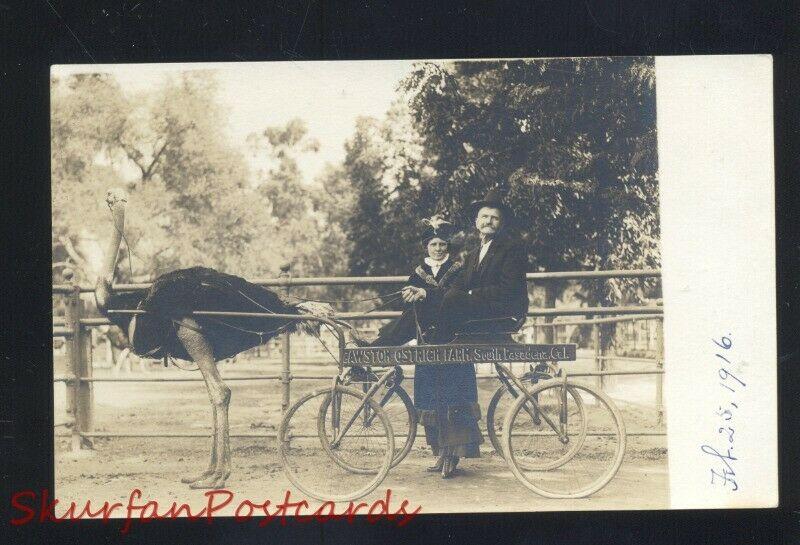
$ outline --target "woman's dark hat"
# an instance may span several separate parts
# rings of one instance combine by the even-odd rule
[[[504,221],[509,220],[513,217],[513,212],[509,206],[503,201],[501,193],[496,189],[490,189],[482,200],[473,201],[469,208],[471,220],[475,219],[479,210],[484,207],[492,207],[500,210],[504,217]]]
[[[434,238],[439,238],[447,242],[457,233],[453,225],[438,215],[435,215],[430,218],[423,219],[422,222],[426,227],[421,237],[422,242],[426,244]]]

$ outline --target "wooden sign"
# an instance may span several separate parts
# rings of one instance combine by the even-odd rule
[[[432,365],[470,363],[503,363],[553,361],[574,361],[576,357],[576,344],[510,344],[506,345],[454,344],[446,345],[433,345],[390,347],[373,347],[345,349],[343,355],[343,365],[352,366]]]

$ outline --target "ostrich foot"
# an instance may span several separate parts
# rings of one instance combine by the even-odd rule
[[[224,471],[217,471],[210,474],[207,478],[196,481],[188,484],[191,489],[217,489],[224,488],[226,479],[226,475]]]
[[[202,473],[196,476],[192,476],[181,478],[181,483],[188,484],[206,479],[215,472],[213,469],[207,469]]]

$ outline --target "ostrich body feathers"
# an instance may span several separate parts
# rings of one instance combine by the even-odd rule
[[[133,352],[141,356],[159,358],[167,355],[186,360],[191,359],[176,335],[176,322],[191,316],[200,327],[200,331],[213,348],[215,360],[224,359],[261,344],[283,332],[297,330],[301,322],[283,318],[192,316],[192,311],[239,312],[289,314],[327,314],[326,310],[305,304],[291,306],[274,292],[237,276],[222,273],[210,268],[194,267],[170,272],[158,277],[146,293],[124,292],[112,294],[107,305],[108,310],[145,310],[148,314],[136,315],[133,338],[128,338]],[[112,314],[108,318],[128,334],[133,315]]]

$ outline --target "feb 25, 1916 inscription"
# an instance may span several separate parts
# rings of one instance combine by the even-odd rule
[[[504,346],[492,345],[453,345],[437,345],[390,347],[377,347],[345,349],[343,356],[343,365],[374,365],[431,364],[478,363],[496,363],[551,361],[574,361],[576,357],[576,344],[517,344]]]

